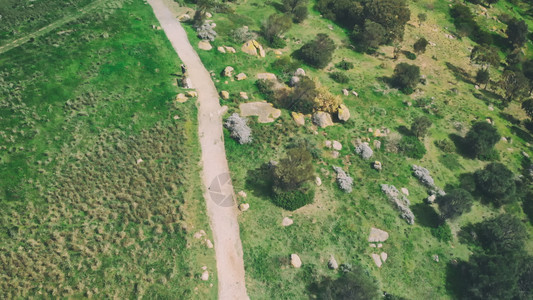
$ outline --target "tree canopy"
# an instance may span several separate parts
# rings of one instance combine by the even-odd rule
[[[515,177],[513,173],[502,163],[490,163],[483,169],[479,170],[474,173],[477,188],[485,197],[488,202],[492,203],[496,206],[500,206],[503,204],[508,203],[514,200],[516,188]]]
[[[299,57],[303,60],[308,64],[314,67],[321,69],[327,66],[332,59],[336,46],[334,42],[328,35],[323,33],[318,33],[315,39],[303,45],[299,51]]]
[[[441,215],[444,219],[452,219],[457,217],[465,213],[470,211],[473,204],[473,198],[471,194],[467,191],[461,188],[457,188],[447,192],[446,195],[441,196],[437,197],[436,201],[439,207]]]
[[[479,122],[475,123],[465,137],[465,141],[464,145],[469,154],[474,157],[479,157],[490,154],[488,153],[493,150],[494,145],[499,141],[501,137],[498,132],[496,128],[484,121]]]

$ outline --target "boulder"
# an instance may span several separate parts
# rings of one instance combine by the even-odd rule
[[[383,170],[382,169],[382,163],[379,161],[375,161],[373,164],[373,168],[379,171]]]
[[[380,149],[381,147],[381,141],[379,140],[374,140],[373,143],[374,148],[376,149]]]
[[[241,81],[247,79],[247,75],[244,73],[239,73],[236,77],[237,81]]]
[[[218,46],[220,47],[217,47],[217,51],[219,51],[221,53],[226,53],[226,49],[222,46]]]
[[[206,269],[202,274],[201,276],[201,280],[203,281],[207,281],[209,278],[209,273]]]
[[[224,46],[225,49],[227,53],[236,53],[236,52],[235,48],[227,46]]]
[[[381,260],[380,255],[376,254],[371,254],[371,256],[374,262],[379,269],[382,265],[382,264]]]
[[[269,80],[271,80],[276,81],[277,79],[276,75],[272,73],[259,73],[256,75],[258,79]]]
[[[234,68],[230,66],[228,66],[224,69],[223,74],[223,76],[228,77],[232,77],[233,75]]]
[[[344,96],[348,96],[349,95],[349,91],[347,89],[343,89],[342,92]]]
[[[330,258],[328,262],[328,268],[334,270],[338,269],[338,264],[333,255],[330,255]]]
[[[341,143],[337,141],[333,141],[332,144],[333,149],[338,151],[342,150],[342,145]]]
[[[186,94],[186,96],[191,98],[199,96],[197,94],[197,92],[193,91],[192,91],[187,91]]]
[[[300,81],[300,77],[296,76],[292,76],[289,82],[289,86],[292,87],[293,87]]]
[[[389,234],[385,231],[375,228],[371,228],[370,234],[368,240],[368,242],[383,242],[387,240],[389,236]]]
[[[317,186],[321,186],[322,185],[322,181],[320,177],[315,177],[315,183]]]
[[[407,188],[401,188],[400,191],[407,196],[409,196],[409,192]]]
[[[213,249],[213,243],[208,239],[206,239],[206,242],[205,240],[207,248],[211,249],[212,247]]]
[[[202,50],[208,51],[212,49],[213,48],[208,40],[201,40],[198,44],[198,48]]]
[[[282,51],[279,50],[275,50],[273,51],[275,55],[282,55],[283,54]]]
[[[282,222],[282,226],[286,227],[292,225],[294,221],[291,219],[287,217],[286,217],[284,218],[283,218]]]
[[[302,264],[300,257],[296,254],[291,254],[290,259],[291,265],[295,268],[300,268]]]
[[[250,102],[248,103],[241,103],[239,106],[241,116],[245,117],[250,116],[258,116],[258,123],[270,123],[274,121],[281,116],[281,110],[275,108],[271,103],[263,102]]]
[[[180,93],[176,96],[176,101],[180,103],[183,103],[187,101],[188,99],[189,98],[184,95],[186,94]]]
[[[305,125],[305,118],[303,114],[302,113],[292,112],[291,111],[291,115],[294,120],[295,121],[297,125],[301,126]]]
[[[306,72],[301,68],[299,68],[295,71],[294,76],[306,76]]]
[[[247,196],[246,192],[245,192],[241,190],[241,191],[238,192],[238,196],[245,198],[247,197]]]
[[[182,14],[184,15],[180,15],[178,18],[179,21],[182,22],[186,22],[190,20],[191,18],[191,16],[187,14]]]
[[[341,104],[337,112],[338,118],[339,120],[344,121],[348,121],[350,117],[350,112],[348,108],[343,104]]]
[[[326,128],[326,127],[334,125],[330,114],[329,113],[318,111],[320,112],[317,112],[313,115],[312,120],[314,124],[322,128]]]
[[[383,263],[386,262],[387,258],[388,258],[388,254],[384,252],[383,251],[380,255],[381,259]]]
[[[249,99],[247,93],[245,92],[240,92],[239,94],[241,98],[247,100]]]
[[[241,50],[246,53],[250,55],[256,56],[259,54],[260,57],[265,57],[266,53],[264,49],[261,44],[260,44],[255,40],[250,40],[243,44]]]
[[[426,200],[427,202],[427,203],[431,204],[435,202],[437,195],[435,194],[428,196]]]
[[[358,93],[356,91],[352,91],[352,94],[357,97],[359,97]]]
[[[226,99],[225,100],[229,99],[229,92],[225,91],[221,91],[220,96],[221,94],[222,99]]]
[[[243,212],[247,211],[249,209],[250,205],[247,203],[243,203],[239,205],[239,210]]]

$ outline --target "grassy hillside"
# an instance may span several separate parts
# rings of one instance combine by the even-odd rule
[[[180,62],[163,32],[155,29],[157,22],[149,6],[139,0],[114,1],[31,42],[0,55],[0,194],[0,298],[58,297],[137,298],[207,298],[216,296],[216,275],[212,249],[207,249],[203,240],[193,239],[192,234],[202,229],[209,233],[199,175],[196,112],[194,101],[178,105],[173,100],[179,91],[174,74],[179,71]],[[36,1],[33,5],[42,17],[34,25],[13,21],[20,32],[31,30],[69,11],[70,7],[90,1],[70,1],[63,12],[57,9],[60,1]],[[209,282],[201,282],[199,277],[205,264],[211,274]],[[10,3],[10,8],[25,16],[22,3]]]

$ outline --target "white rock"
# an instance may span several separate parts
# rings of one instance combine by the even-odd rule
[[[244,73],[239,73],[236,77],[237,81],[239,81],[247,79],[247,75]]]
[[[332,151],[332,158],[336,158],[335,159],[339,157],[340,153],[337,151]]]
[[[301,68],[299,68],[295,71],[294,76],[306,76],[306,72]]]
[[[193,236],[194,238],[199,239],[205,235],[205,231],[201,230],[202,231],[196,232]]]
[[[359,97],[358,93],[356,91],[352,91],[352,94],[357,97]]]
[[[436,199],[437,195],[435,194],[431,195],[427,197],[427,202],[430,204],[434,203],[434,202]]]
[[[376,254],[373,254],[371,255],[373,260],[377,267],[381,267],[382,265],[382,264],[381,260],[380,255]]]
[[[246,192],[245,192],[241,190],[241,191],[238,192],[238,195],[244,198],[248,197],[247,196]]]
[[[217,47],[217,50],[221,53],[226,53],[226,49],[222,46],[218,46],[220,47]]]
[[[205,40],[201,40],[198,44],[198,47],[199,49],[208,51],[212,49],[212,47],[209,41]]]
[[[375,228],[371,228],[370,234],[368,240],[368,242],[383,242],[387,240],[389,236],[389,234],[385,231]]]
[[[227,53],[236,53],[236,49],[232,47],[226,46],[224,46],[225,49]]]
[[[331,149],[332,147],[332,141],[328,140],[327,141],[326,139],[325,144],[326,147]]]
[[[239,94],[242,99],[248,100],[249,98],[246,92],[240,92]]]
[[[206,239],[206,245],[209,249],[213,248],[213,243],[208,239]]]
[[[379,243],[377,246],[377,248],[382,248],[383,246],[383,244]]]
[[[205,13],[206,18],[212,18],[212,14],[208,12]]]
[[[407,196],[409,196],[409,192],[407,188],[401,188],[401,192]]]
[[[370,244],[370,247],[375,248],[376,248],[376,244]]]
[[[333,149],[334,149],[338,151],[342,150],[342,145],[341,143],[337,141],[333,141],[332,145]]]
[[[286,217],[284,218],[283,218],[282,222],[282,226],[286,227],[292,225],[294,221],[291,219],[287,217]]]
[[[321,186],[322,185],[322,181],[320,177],[316,177],[315,180],[315,182],[317,186]]]
[[[140,158],[136,161],[138,165],[139,164],[144,161],[141,159],[143,158]]]
[[[204,265],[204,267],[203,265],[201,269],[205,271],[206,269],[207,271],[207,266]]]
[[[302,264],[302,262],[300,258],[297,254],[291,254],[290,258],[291,262],[291,265],[295,268],[300,268]]]
[[[243,203],[239,205],[239,207],[240,211],[244,212],[248,210],[250,206],[248,203]]]
[[[349,91],[347,89],[343,89],[342,92],[344,96],[348,96],[349,95]]]
[[[330,258],[328,262],[328,268],[332,269],[333,270],[339,269],[338,268],[338,264],[333,255],[330,255]]]
[[[201,276],[201,280],[206,281],[209,279],[209,273],[207,270],[203,272]]]
[[[387,260],[388,256],[387,253],[383,252],[380,254],[381,259],[383,263]]]

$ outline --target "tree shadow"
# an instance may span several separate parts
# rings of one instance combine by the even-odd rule
[[[485,97],[490,98],[491,98],[498,101],[498,103],[502,103],[504,100],[502,96],[492,91],[487,90],[485,89],[481,89],[480,91]],[[496,84],[498,83],[492,83],[491,81],[491,85]]]
[[[278,12],[282,13],[286,12],[284,10],[283,4],[281,3],[276,2],[272,1],[271,1],[270,5]]]
[[[446,66],[453,74],[456,79],[467,83],[474,84],[475,84],[472,80],[470,76],[467,71],[462,68],[456,66],[449,62],[445,62]]]
[[[521,121],[512,115],[507,113],[501,112],[500,111],[499,116],[505,119],[511,123],[511,124],[515,125],[519,125]]]
[[[462,261],[457,261],[455,260],[447,264],[446,269],[446,280],[445,287],[448,292],[452,295],[454,299],[466,299],[466,291],[468,286],[466,281],[463,275],[463,271],[466,266],[466,263]]]
[[[401,134],[405,136],[414,136],[410,129],[403,125],[402,125],[398,127],[397,126],[397,131]]]
[[[465,139],[457,134],[451,133],[449,136],[450,140],[454,143],[456,147],[457,153],[464,157],[471,158],[473,158],[471,154],[469,152],[466,146]]]
[[[416,222],[422,226],[432,228],[437,228],[441,223],[441,219],[440,217],[432,206],[422,203],[418,203],[410,207],[412,211],[415,216]]]
[[[510,128],[511,130],[511,132],[520,138],[527,142],[532,143],[533,143],[533,136],[528,132],[515,125],[514,125]]]
[[[263,163],[261,166],[255,169],[252,169],[247,172],[247,178],[245,182],[245,188],[250,191],[254,196],[259,197],[270,197],[272,194],[272,188],[273,182],[272,175],[272,171],[271,167],[269,163]]]
[[[492,32],[491,35],[493,41],[493,45],[498,47],[499,48],[504,52],[505,52],[511,49],[510,45],[507,39],[499,34],[495,32]]]

